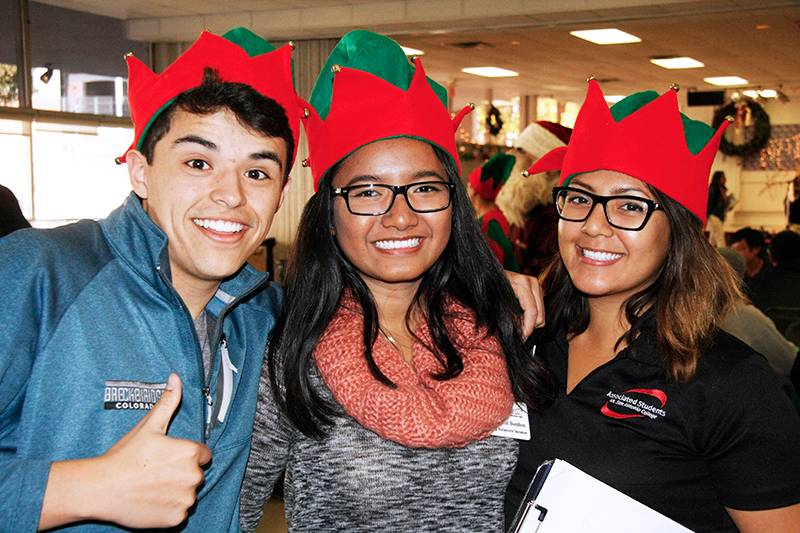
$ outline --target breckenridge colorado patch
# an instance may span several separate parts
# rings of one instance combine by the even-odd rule
[[[150,410],[158,400],[166,387],[166,383],[154,383],[134,381],[105,381],[104,394],[103,398],[105,410]]]

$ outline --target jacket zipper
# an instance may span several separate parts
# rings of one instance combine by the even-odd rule
[[[208,373],[207,379],[202,360],[202,351],[189,310],[161,268],[160,264],[156,264],[156,269],[167,286],[171,288],[175,296],[189,319],[196,346],[197,359],[203,380],[204,385],[201,390],[206,406],[206,414],[204,422],[202,415],[203,430],[203,444],[210,438],[211,428],[211,419],[213,411],[214,400],[210,390],[210,384],[212,369]],[[239,301],[265,285],[263,281],[252,286],[222,308],[218,316],[218,324],[216,337],[211,345],[215,348],[211,354],[210,368],[213,369],[216,356],[221,341],[227,343],[223,334],[224,318],[228,310]]]
[[[202,443],[205,444],[210,436],[210,415],[213,405],[213,398],[210,391],[210,378],[211,372],[208,373],[209,378],[206,378],[202,357],[202,349],[194,325],[190,312],[180,296],[174,288],[162,269],[160,263],[155,267],[164,282],[172,291],[175,297],[183,309],[188,320],[196,348],[195,350],[197,363],[202,377],[203,385],[201,389],[201,393],[205,402],[205,417],[201,413]],[[212,368],[216,351],[216,348],[212,354],[210,365]]]

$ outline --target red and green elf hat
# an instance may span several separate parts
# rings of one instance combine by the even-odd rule
[[[680,113],[677,98],[677,88],[660,95],[653,91],[645,91],[628,96],[609,109],[598,83],[590,79],[586,98],[580,110],[568,146],[556,148],[539,159],[526,171],[530,174],[560,169],[561,175],[560,183],[564,184],[577,174],[603,169],[616,171],[635,177],[656,188],[685,207],[704,224],[706,219],[708,176],[722,136],[729,123],[725,120],[716,132],[703,122],[692,120]]]
[[[316,82],[311,94],[312,112],[305,125],[308,138],[310,157],[303,165],[311,167],[316,191],[321,180],[332,166],[362,146],[380,140],[399,137],[408,137],[422,140],[442,149],[452,157],[456,165],[460,168],[455,139],[455,133],[462,119],[473,107],[468,105],[453,119],[448,111],[446,90],[426,76],[420,60],[416,58],[412,65],[398,44],[388,37],[364,30],[354,30],[345,35],[331,53]]]
[[[515,164],[516,160],[514,156],[503,153],[498,153],[491,158],[482,166],[475,169],[470,173],[469,180],[472,189],[481,197],[488,201],[493,202],[502,187],[508,179]]]
[[[116,159],[117,163],[125,162],[127,151],[140,148],[150,126],[163,110],[167,108],[179,94],[201,85],[206,67],[215,69],[223,81],[244,83],[263,95],[276,101],[286,112],[295,141],[295,154],[297,149],[300,117],[307,113],[306,104],[295,94],[292,69],[292,51],[294,46],[290,43],[278,49],[246,28],[238,27],[220,36],[204,31],[195,43],[160,74],[156,74],[141,61],[130,54],[126,56],[129,71],[128,86],[128,97],[135,134],[134,141],[125,153]]]

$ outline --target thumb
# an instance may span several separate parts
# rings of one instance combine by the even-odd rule
[[[181,401],[182,393],[182,384],[178,375],[174,373],[170,373],[166,387],[160,398],[148,415],[145,427],[162,434],[166,434],[168,428],[171,420]]]

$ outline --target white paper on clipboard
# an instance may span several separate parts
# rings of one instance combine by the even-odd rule
[[[509,533],[642,533],[693,533],[689,529],[600,481],[563,460],[556,459],[541,465],[530,485]]]

